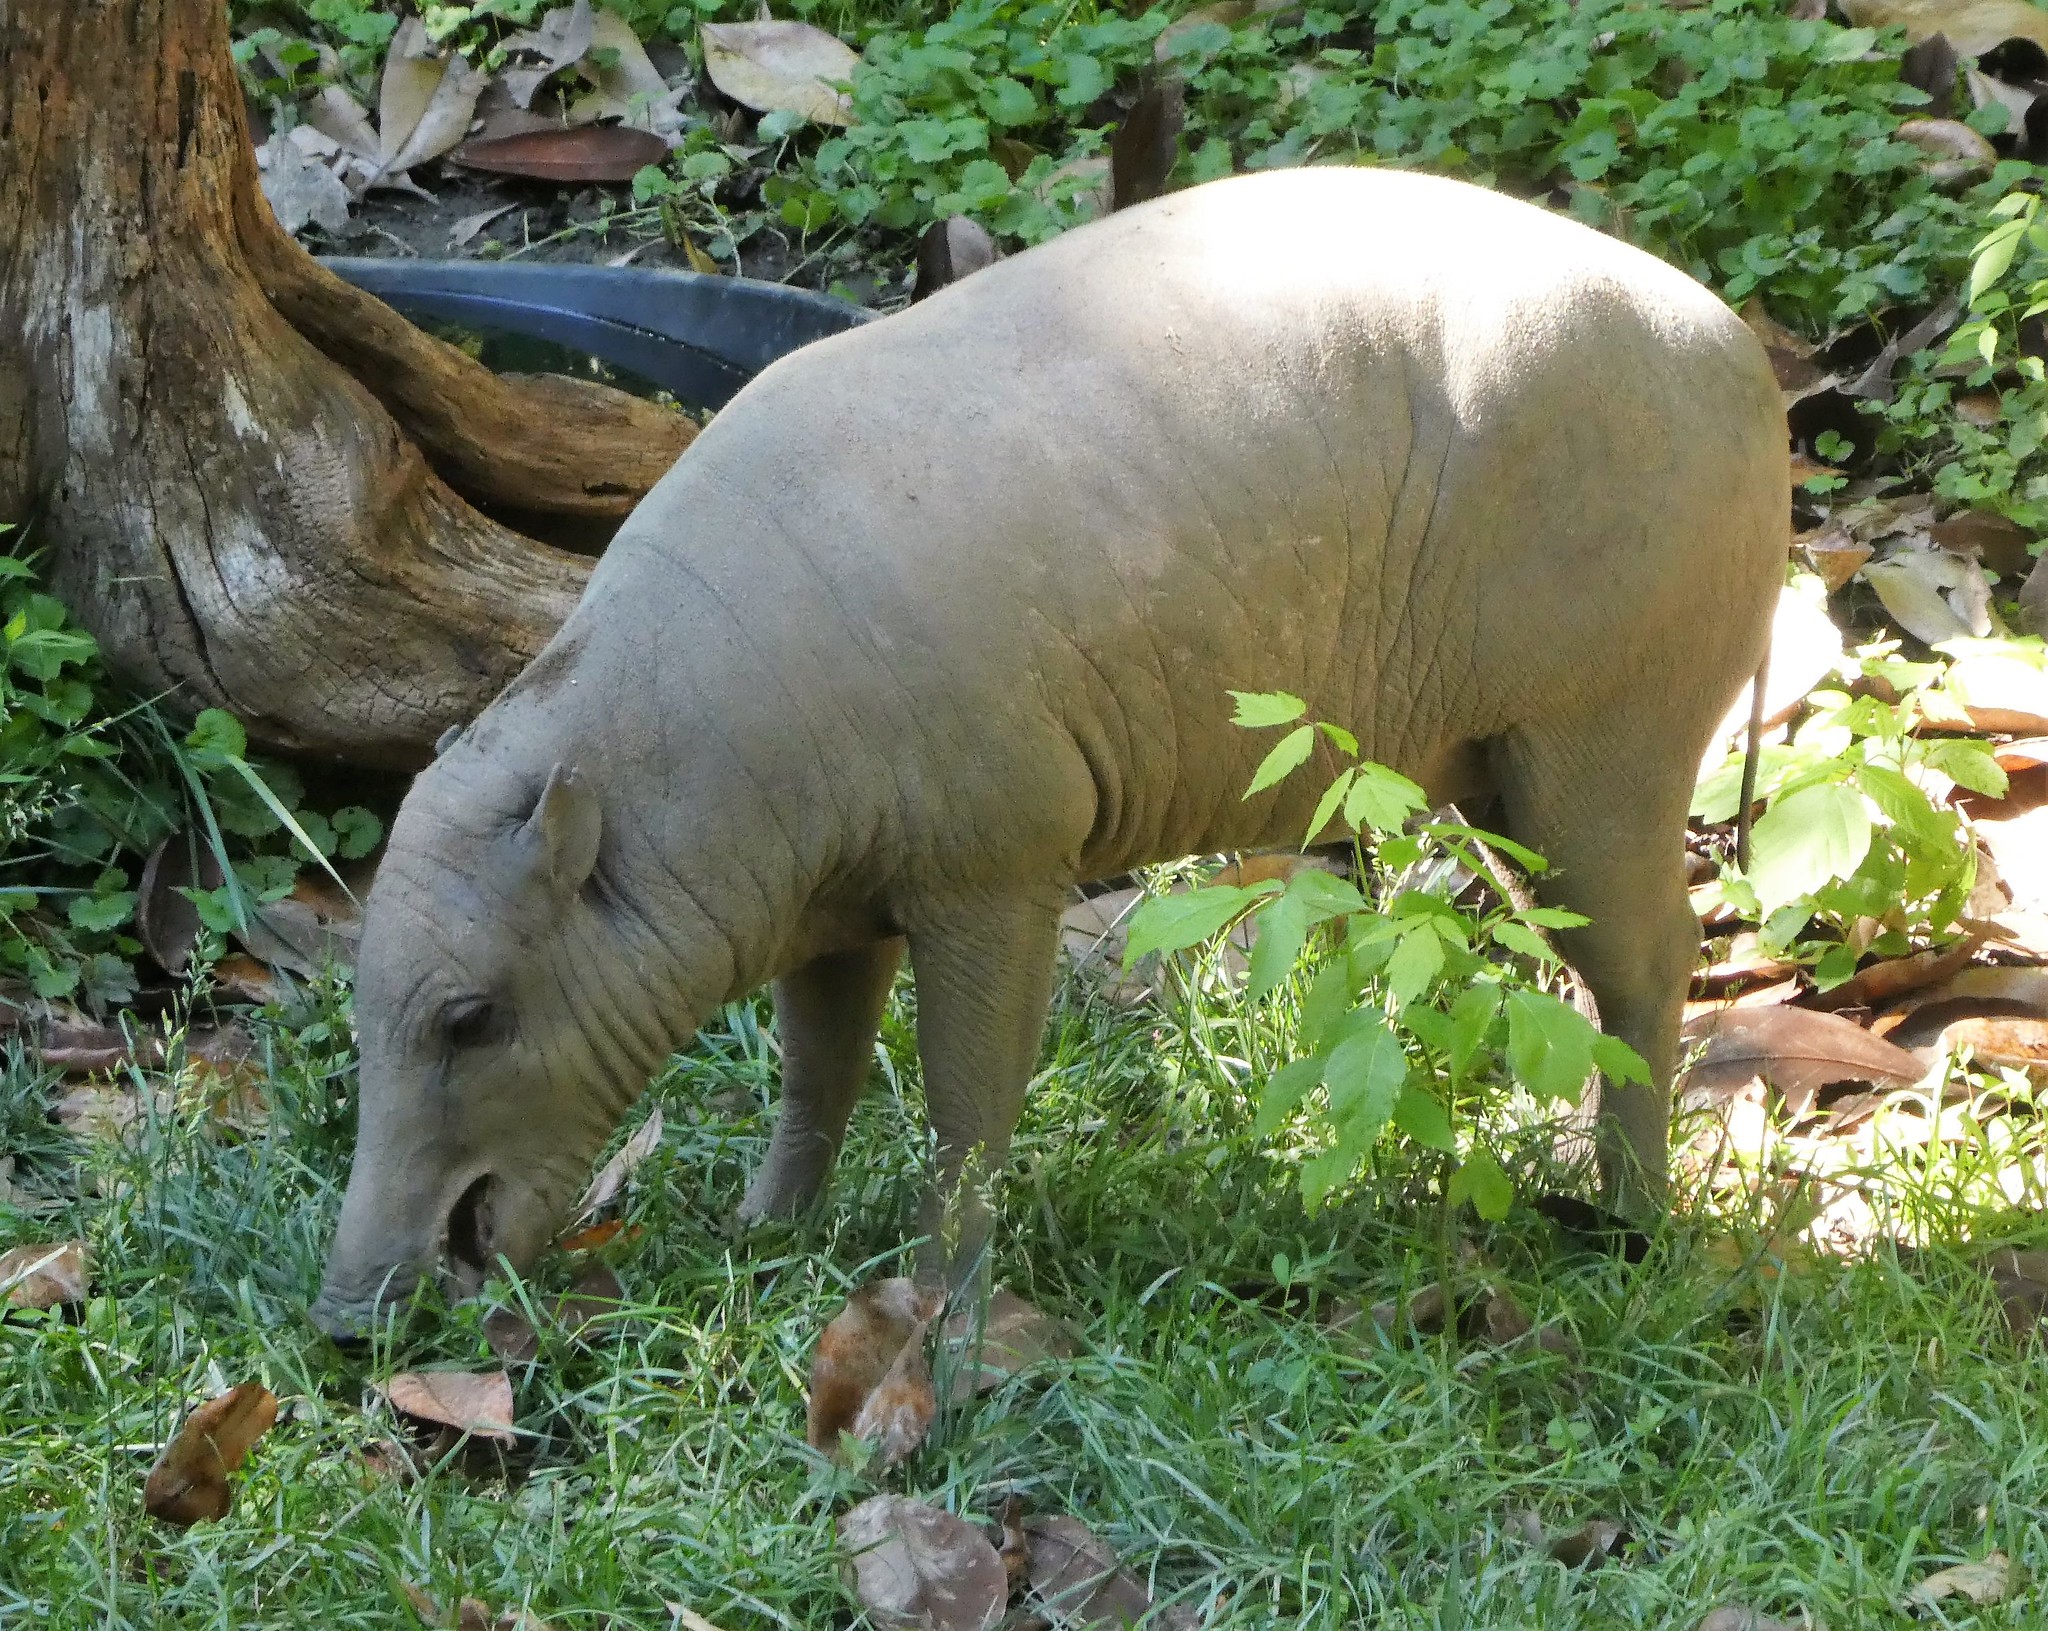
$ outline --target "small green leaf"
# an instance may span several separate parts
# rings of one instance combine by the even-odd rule
[[[1552,930],[1562,930],[1585,926],[1592,920],[1581,914],[1562,909],[1537,906],[1518,911],[1517,915],[1524,922]]]
[[[211,757],[215,762],[244,757],[247,747],[246,733],[234,716],[222,709],[208,708],[199,714],[185,740],[186,746],[197,754]]]
[[[1305,1096],[1320,1081],[1324,1062],[1316,1056],[1293,1060],[1271,1076],[1262,1092],[1254,1123],[1254,1136],[1263,1139],[1269,1137],[1297,1108]]]
[[[1365,898],[1350,881],[1316,866],[1302,866],[1289,881],[1285,893],[1301,902],[1313,923],[1340,917],[1349,917],[1366,912],[1369,908]]]
[[[1830,881],[1852,874],[1868,852],[1873,831],[1863,793],[1839,782],[1817,782],[1779,797],[1756,823],[1751,834],[1752,862],[1747,875],[1765,915],[1810,895]]]
[[[1632,1082],[1646,1086],[1651,1083],[1652,1077],[1648,1064],[1637,1051],[1620,1038],[1602,1033],[1596,1035],[1592,1045],[1594,1062],[1609,1080],[1615,1082]]]
[[[1315,734],[1312,726],[1302,725],[1285,735],[1261,762],[1242,798],[1248,799],[1276,784],[1306,761],[1313,749]]]
[[[1389,988],[1398,1003],[1405,1005],[1420,997],[1442,969],[1445,961],[1444,943],[1432,925],[1422,925],[1402,933],[1385,969]]]
[[[1495,941],[1511,950],[1545,963],[1558,960],[1558,954],[1535,930],[1513,919],[1505,919],[1493,926],[1491,932]]]
[[[1348,957],[1338,956],[1327,961],[1317,974],[1303,1000],[1300,1027],[1302,1046],[1319,1052],[1333,1029],[1349,1010],[1356,994]]]
[[[1345,799],[1345,819],[1359,832],[1398,833],[1412,813],[1428,808],[1427,796],[1417,784],[1384,766],[1367,762],[1356,767],[1357,775]]]
[[[1405,1134],[1423,1147],[1455,1154],[1456,1141],[1448,1112],[1442,1102],[1426,1089],[1410,1084],[1403,1088],[1396,1100],[1392,1114],[1395,1125]]]
[[[1298,897],[1286,893],[1262,906],[1253,916],[1258,930],[1249,961],[1247,996],[1252,1002],[1260,1001],[1285,981],[1298,960],[1310,926],[1308,910]]]
[[[1303,700],[1285,692],[1267,693],[1233,691],[1228,692],[1238,705],[1231,721],[1234,725],[1256,728],[1289,724],[1302,717],[1308,707]]]
[[[1322,1076],[1329,1093],[1332,1117],[1352,1136],[1368,1137],[1387,1121],[1409,1068],[1403,1046],[1376,1011],[1360,1008],[1324,1066]]]
[[[1352,732],[1338,725],[1326,721],[1317,723],[1317,728],[1334,744],[1349,756],[1356,758],[1360,750],[1358,740]]]
[[[1458,997],[1451,1010],[1453,1033],[1447,1057],[1447,1066],[1454,1081],[1463,1078],[1481,1048],[1499,1010],[1503,989],[1492,981],[1471,985]]]
[[[1209,884],[1187,891],[1148,898],[1131,916],[1123,963],[1127,970],[1149,952],[1179,950],[1211,939],[1259,895],[1273,892],[1269,888],[1251,889]]]
[[[78,896],[71,901],[67,909],[68,920],[77,928],[91,932],[108,932],[127,922],[133,913],[137,898],[134,891],[116,891],[103,894]]]
[[[1447,1190],[1447,1200],[1453,1207],[1469,1200],[1481,1218],[1491,1223],[1506,1218],[1512,1206],[1514,1195],[1512,1182],[1496,1160],[1485,1150],[1474,1150],[1453,1174]]]
[[[1313,843],[1334,817],[1356,773],[1355,769],[1347,768],[1335,779],[1319,801],[1312,815],[1303,840],[1303,848]]]
[[[345,859],[360,859],[374,850],[383,837],[383,823],[374,813],[361,807],[350,806],[334,811],[331,821],[340,856]]]
[[[1540,1102],[1556,1098],[1576,1102],[1593,1067],[1595,1042],[1600,1033],[1570,1005],[1545,993],[1524,989],[1511,992],[1507,999],[1508,1025],[1508,1061],[1517,1079]]]
[[[1988,744],[1981,741],[1951,738],[1926,741],[1921,747],[1922,760],[1967,789],[1990,797],[2003,798],[2010,786],[2007,774],[1998,764]]]
[[[1300,1166],[1300,1182],[1305,1207],[1312,1213],[1318,1210],[1330,1193],[1356,1171],[1360,1163],[1360,1154],[1341,1145],[1306,1159]]]

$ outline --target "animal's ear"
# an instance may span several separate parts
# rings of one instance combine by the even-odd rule
[[[556,763],[534,809],[521,830],[521,839],[538,861],[541,876],[559,895],[571,895],[588,880],[596,866],[601,835],[601,807],[594,790],[572,769]]]

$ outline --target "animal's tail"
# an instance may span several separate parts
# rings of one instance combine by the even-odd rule
[[[1750,863],[1750,843],[1753,805],[1756,792],[1764,717],[1764,703],[1770,665],[1770,647],[1768,631],[1763,655],[1752,682],[1752,702],[1746,737],[1736,836],[1736,858],[1738,867],[1746,873]]]

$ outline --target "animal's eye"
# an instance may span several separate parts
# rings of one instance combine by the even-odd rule
[[[476,1047],[492,1039],[498,1028],[498,1009],[486,998],[467,998],[451,1002],[442,1012],[441,1025],[446,1042],[454,1048]]]

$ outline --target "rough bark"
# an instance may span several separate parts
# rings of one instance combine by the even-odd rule
[[[579,595],[588,561],[510,531],[469,504],[588,520],[622,516],[689,440],[686,421],[583,381],[499,379],[325,272],[282,233],[261,197],[221,0],[0,0],[0,337],[0,521],[33,513],[52,581],[125,679],[187,708],[229,706],[264,743],[363,764],[418,764],[446,725],[471,716],[536,653]]]

